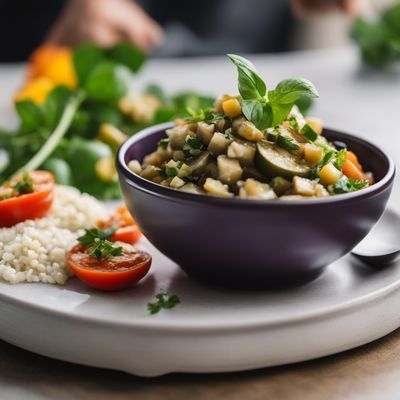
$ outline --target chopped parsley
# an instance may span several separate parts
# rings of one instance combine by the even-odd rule
[[[175,177],[178,173],[180,168],[182,167],[183,163],[182,161],[178,161],[175,166],[171,167],[169,167],[167,166],[165,171],[167,176],[167,177],[171,178]]]
[[[85,229],[85,234],[81,236],[77,239],[81,244],[85,245],[89,245],[94,243],[95,239],[98,239],[105,240],[112,236],[115,232],[115,230],[111,228],[103,230],[97,229],[98,228],[93,228],[91,229]]]
[[[160,140],[159,140],[157,144],[157,146],[162,148],[165,149],[166,149],[169,143],[169,138],[164,138]]]
[[[21,180],[16,183],[16,184],[12,186],[12,190],[13,189],[20,195],[32,193],[34,192],[34,183],[32,179],[30,178],[29,173],[25,171],[22,176]]]
[[[347,154],[347,150],[348,149],[344,148],[337,153],[335,158],[336,158],[334,163],[335,167],[341,170],[344,163],[346,162],[347,158],[346,159]]]
[[[93,244],[88,247],[87,254],[95,257],[98,259],[106,258],[112,256],[120,256],[123,252],[123,248],[115,246],[114,242],[108,241],[110,240],[96,238],[93,243]]]
[[[189,116],[185,118],[186,123],[187,122],[197,122],[201,121],[210,122],[215,122],[224,118],[225,117],[223,113],[214,113],[212,108],[201,109],[197,111],[194,110],[190,108],[187,108],[187,113],[188,111]]]
[[[200,154],[204,148],[204,146],[202,142],[197,137],[193,137],[189,135],[186,138],[185,143],[183,147],[184,152],[188,155],[192,156],[196,156],[200,155]]]
[[[116,231],[113,229],[100,230],[96,228],[92,229],[85,229],[85,234],[77,238],[78,242],[88,247],[87,251],[88,255],[96,257],[98,259],[104,258],[112,256],[117,256],[123,254],[123,248],[115,246],[114,242],[108,240]]]
[[[364,188],[368,186],[368,181],[364,180],[355,180],[357,179],[343,177],[337,181],[333,187],[333,192],[336,194],[350,193],[351,192],[357,191]]]
[[[232,133],[232,128],[229,128],[225,130],[224,135],[226,139],[230,140],[234,140],[234,135]]]
[[[175,307],[176,305],[181,303],[180,299],[177,295],[173,294],[170,294],[166,292],[160,292],[155,296],[156,300],[156,301],[152,303],[150,301],[147,305],[147,309],[151,315],[156,314],[162,309],[171,309]]]

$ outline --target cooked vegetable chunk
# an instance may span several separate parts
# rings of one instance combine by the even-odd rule
[[[209,193],[218,196],[222,196],[229,197],[233,196],[233,194],[229,192],[228,186],[217,180],[211,178],[207,178],[205,183],[203,187]]]
[[[222,107],[224,114],[231,118],[234,118],[240,115],[242,111],[240,102],[237,98],[233,98],[231,99],[226,100],[222,103]]]
[[[262,132],[258,129],[256,128],[254,124],[249,121],[244,121],[240,126],[238,130],[238,134],[243,138],[252,142],[256,142],[260,141],[264,137]]]
[[[320,182],[325,185],[332,185],[336,183],[342,176],[342,172],[337,169],[333,164],[334,163],[328,163],[323,167],[319,173]]]
[[[221,155],[217,158],[218,168],[218,177],[220,181],[226,184],[232,184],[236,182],[241,178],[243,171],[238,160],[233,160]]]
[[[272,177],[279,176],[290,179],[294,176],[308,177],[311,172],[310,168],[304,161],[294,154],[267,141],[263,141],[257,144],[257,153],[256,164],[260,170],[267,176]]]
[[[233,141],[229,146],[227,152],[227,157],[239,160],[240,164],[243,166],[250,166],[254,164],[255,154],[256,150],[254,145],[246,142]]]
[[[221,154],[225,153],[229,145],[232,141],[232,139],[229,139],[227,136],[220,132],[215,132],[208,146],[208,150],[213,156],[217,156]]]

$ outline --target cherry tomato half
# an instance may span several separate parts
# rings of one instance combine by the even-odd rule
[[[123,289],[136,283],[146,275],[150,268],[152,260],[151,256],[145,252],[136,250],[132,246],[121,243],[123,250],[123,254],[116,256],[111,256],[101,259],[91,256],[87,254],[87,247],[80,244],[75,245],[67,254],[67,266],[74,272],[78,278],[93,288],[107,291]]]
[[[46,171],[34,171],[29,173],[29,177],[33,182],[33,192],[31,193],[22,194],[0,200],[0,227],[8,227],[29,219],[33,219],[40,218],[46,215],[52,204],[54,192],[54,178],[52,174]],[[8,188],[10,184],[18,182],[18,178],[15,178],[13,181],[3,185],[3,188]]]
[[[130,244],[134,244],[139,240],[142,235],[140,231],[133,218],[129,212],[126,207],[120,207],[110,216],[108,220],[104,221],[99,221],[97,226],[101,229],[111,228],[115,229],[115,234],[109,240],[116,241],[121,241]]]

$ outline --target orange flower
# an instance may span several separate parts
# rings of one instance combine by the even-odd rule
[[[51,80],[56,85],[64,85],[72,89],[77,86],[77,79],[73,63],[73,54],[71,49],[51,44],[45,44],[40,47],[32,54],[28,68],[28,81],[35,78],[44,76]]]
[[[14,101],[25,100],[31,100],[36,103],[43,104],[46,99],[48,94],[55,86],[55,85],[49,78],[45,77],[40,77],[32,79],[26,83],[24,87],[18,92],[14,98]]]

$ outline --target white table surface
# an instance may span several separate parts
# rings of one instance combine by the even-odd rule
[[[302,76],[311,80],[320,92],[320,98],[316,102],[311,114],[322,118],[326,126],[344,130],[367,138],[387,149],[399,167],[400,163],[400,71],[377,72],[361,68],[356,50],[347,48],[250,57],[269,87],[274,86],[280,79],[297,76]],[[244,398],[253,393],[255,398],[263,398],[262,393],[277,394],[275,384],[282,384],[285,376],[289,376],[297,383],[285,398],[306,398],[311,381],[302,380],[308,374],[304,371],[322,366],[321,377],[326,388],[343,388],[326,393],[326,399],[341,399],[345,392],[348,399],[380,399],[381,394],[385,391],[385,399],[397,399],[400,388],[394,370],[382,369],[360,362],[367,352],[366,362],[383,362],[380,357],[368,358],[368,346],[362,351],[351,352],[329,360],[307,363],[304,367],[290,367],[251,373],[235,374],[232,379],[222,378],[209,378],[204,387],[215,395],[224,393],[227,398]],[[88,399],[97,392],[102,399],[101,393],[112,395],[95,378],[96,370],[50,361],[0,342],[0,399],[21,399],[68,398],[75,381],[80,386],[72,391],[75,398]],[[137,89],[151,82],[159,83],[169,92],[188,89],[194,89],[213,95],[236,92],[236,71],[226,57],[174,60],[150,60],[133,85]],[[183,399],[190,392],[192,398],[207,398],[206,393],[202,388],[201,379],[165,378],[157,382],[152,393],[151,382],[144,383],[113,372],[99,371],[99,377],[114,387],[123,382],[126,396],[142,393],[146,399],[157,399],[166,398]],[[0,126],[11,125],[16,122],[10,111],[10,98],[23,81],[24,70],[22,65],[0,65]],[[346,370],[346,365],[358,367],[357,373],[341,384],[335,376],[326,374],[330,364],[335,362]],[[396,347],[399,355],[399,340],[396,334],[379,351],[391,355],[390,349]],[[399,177],[390,203],[397,209],[400,198],[399,187]],[[367,383],[368,372],[380,370],[380,380]],[[389,358],[385,363],[400,370],[400,365]],[[241,395],[228,389],[234,380]],[[193,381],[196,389],[193,393],[188,388],[188,381]],[[81,374],[89,375],[90,382],[86,385]],[[369,387],[368,393],[363,390],[362,381]],[[131,391],[127,389],[130,379],[134,384]],[[68,375],[68,384],[59,384]],[[53,371],[60,381],[52,381]],[[35,377],[36,383],[30,379],[31,372]],[[370,345],[371,353],[377,345]],[[267,376],[273,378],[269,386]],[[116,393],[116,398],[127,398]],[[38,369],[34,366],[31,362],[38,363]]]

